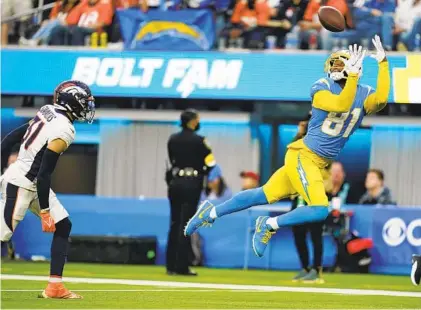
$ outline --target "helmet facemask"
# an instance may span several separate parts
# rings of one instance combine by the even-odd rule
[[[334,53],[326,60],[325,65],[325,72],[327,73],[328,77],[334,80],[335,81],[339,81],[343,79],[347,79],[348,75],[346,71],[346,63],[350,58],[350,56],[349,51],[339,51]],[[362,69],[359,74],[360,77],[362,74]]]
[[[79,115],[77,119],[80,121],[85,121],[91,124],[95,115],[95,105],[94,98],[95,97],[91,96],[87,98],[81,97],[83,98],[78,98],[78,100],[82,108],[78,113]]]

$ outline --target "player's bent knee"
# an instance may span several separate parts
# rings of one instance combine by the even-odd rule
[[[328,206],[329,208],[329,203],[327,198],[325,199],[317,200],[309,202],[307,205],[310,206],[322,206],[327,208]]]
[[[58,222],[55,224],[56,228],[55,234],[60,235],[58,236],[64,237],[66,238],[70,236],[71,228],[72,228],[72,224],[69,218],[67,217],[62,220]]]
[[[313,190],[312,196],[311,194],[307,202],[307,200],[305,196],[304,198],[308,206],[323,206],[328,207],[329,205],[329,201],[327,196],[324,192],[315,194]]]
[[[267,182],[266,184],[262,186],[262,188],[263,192],[266,197],[267,200],[269,204],[273,203],[279,200],[276,194],[274,194],[273,190],[271,190],[270,184],[269,186]]]
[[[327,206],[320,206],[315,208],[320,208],[320,210],[318,211],[320,215],[321,221],[325,220],[328,216],[329,214],[329,210]]]

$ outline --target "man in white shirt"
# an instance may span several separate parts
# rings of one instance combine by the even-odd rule
[[[415,43],[417,34],[421,36],[421,0],[398,0],[398,5],[396,10],[395,19],[395,26],[394,33],[399,35],[398,50],[403,51],[410,50],[408,51],[413,51],[415,47]]]

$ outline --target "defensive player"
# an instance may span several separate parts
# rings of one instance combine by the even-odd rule
[[[297,193],[305,199],[307,206],[300,207],[286,214],[276,217],[261,216],[257,218],[254,236],[252,241],[254,253],[261,258],[271,237],[280,227],[324,220],[328,214],[328,199],[325,192],[323,177],[326,167],[332,162],[342,149],[350,136],[360,124],[364,115],[373,113],[382,109],[387,103],[390,87],[390,79],[387,59],[379,37],[372,39],[377,51],[372,56],[379,64],[379,70],[376,91],[369,86],[357,84],[362,72],[362,65],[365,54],[362,47],[350,46],[348,50],[332,53],[326,62],[325,67],[328,77],[319,80],[311,87],[312,107],[312,116],[309,122],[308,132],[304,138],[290,144],[285,158],[285,165],[277,171],[263,187],[241,192],[223,204],[214,207],[209,201],[204,201],[199,207],[196,213],[187,224],[185,230],[185,235],[190,235],[201,226],[208,226],[214,222],[216,218],[254,206],[275,203],[281,199]]]
[[[7,241],[11,238],[16,227],[23,219],[28,209],[40,217],[43,231],[54,233],[51,249],[50,279],[46,288],[42,293],[43,298],[79,299],[83,297],[66,289],[62,282],[62,277],[65,260],[67,255],[68,241],[72,225],[68,217],[69,215],[50,188],[52,175],[59,157],[75,139],[75,130],[73,124],[74,120],[92,122],[95,111],[94,99],[88,86],[80,81],[65,81],[58,85],[54,92],[53,105],[44,105],[30,122],[18,128],[8,135],[1,143],[2,156],[15,144],[21,142],[17,161],[10,166],[0,178],[1,192],[1,242]]]
[[[414,285],[419,285],[421,280],[421,255],[416,255],[414,254],[412,258],[412,259],[411,280]]]

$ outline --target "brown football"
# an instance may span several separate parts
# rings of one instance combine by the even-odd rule
[[[344,31],[345,27],[345,19],[344,17],[339,10],[333,7],[329,6],[324,6],[319,9],[318,14],[320,22],[324,28],[332,32],[339,32]]]

